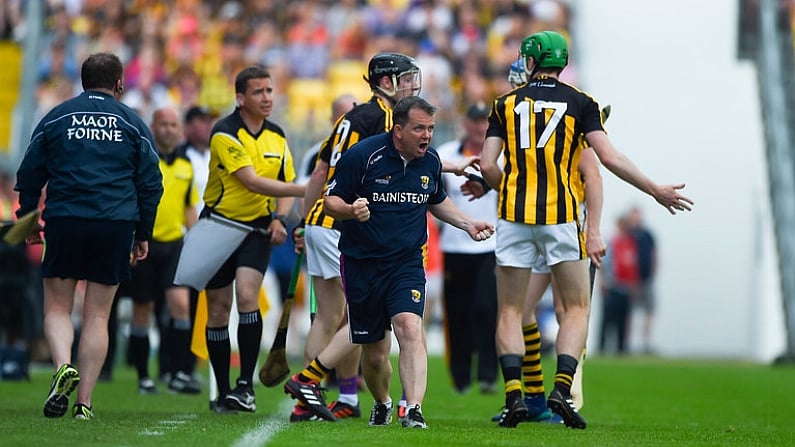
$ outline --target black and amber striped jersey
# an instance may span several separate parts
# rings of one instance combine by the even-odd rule
[[[275,211],[276,201],[274,197],[253,193],[233,175],[237,170],[251,165],[258,176],[292,183],[296,177],[292,154],[289,149],[284,132],[279,126],[267,120],[257,134],[251,134],[247,129],[237,109],[231,114],[219,120],[212,128],[210,146],[210,167],[207,184],[203,197],[205,205],[225,217],[244,222],[249,222],[262,217],[270,216]]]
[[[498,217],[513,222],[548,225],[559,224],[578,220],[579,208],[575,182],[581,183],[577,169],[583,146],[581,136],[589,132],[603,129],[598,105],[592,97],[572,86],[549,77],[539,77],[495,99],[489,118],[487,137],[498,137],[502,139],[504,166],[499,188]]]
[[[368,102],[358,105],[337,120],[332,133],[323,143],[318,154],[318,159],[325,161],[328,165],[327,182],[331,179],[336,169],[337,162],[343,153],[353,145],[368,137],[390,131],[392,127],[392,111],[386,100],[374,95]],[[323,198],[326,194],[321,194],[320,198],[316,201],[306,216],[306,224],[322,226],[326,228],[332,228],[334,224],[334,219],[323,212]]]
[[[159,167],[162,174],[163,194],[158,206],[153,229],[153,240],[159,242],[173,242],[181,239],[186,229],[186,209],[197,206],[198,194],[193,184],[194,174],[192,165],[184,151],[178,150],[170,154],[160,154]]]

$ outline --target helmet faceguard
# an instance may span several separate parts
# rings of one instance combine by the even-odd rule
[[[532,57],[534,61],[534,69],[541,68],[557,68],[562,69],[568,64],[568,48],[566,38],[557,32],[551,31],[543,31],[526,37],[522,42],[519,54],[527,67],[528,59]]]
[[[399,93],[410,90],[411,94],[406,96],[418,96],[421,89],[421,72],[414,59],[408,56],[398,53],[379,53],[371,59],[368,65],[368,76],[363,78],[370,86],[373,91],[378,91],[385,95],[393,101]],[[383,76],[387,76],[391,77],[392,87],[391,91],[386,90],[380,85],[380,81]]]
[[[515,88],[523,84],[527,83],[527,75],[525,65],[525,61],[522,59],[518,59],[511,64],[508,76],[508,82],[512,84]]]

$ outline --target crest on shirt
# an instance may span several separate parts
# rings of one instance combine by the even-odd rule
[[[380,184],[388,185],[389,184],[391,179],[391,175],[387,175],[383,178],[375,179],[375,183]]]
[[[429,186],[430,181],[430,177],[426,176],[420,176],[420,181],[422,189],[423,189],[427,190]]]
[[[422,294],[419,290],[413,289],[411,291],[412,301],[416,303],[418,303],[420,302],[422,298]]]

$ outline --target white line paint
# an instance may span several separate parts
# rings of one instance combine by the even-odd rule
[[[165,434],[165,431],[173,430],[182,425],[186,424],[188,420],[196,419],[197,415],[195,414],[176,414],[174,419],[167,419],[159,421],[154,427],[146,427],[138,433],[143,436],[161,436]]]
[[[294,404],[293,400],[286,399],[280,402],[276,415],[272,415],[252,430],[245,433],[231,444],[231,447],[263,447],[277,434],[288,426],[286,415],[291,411]]]

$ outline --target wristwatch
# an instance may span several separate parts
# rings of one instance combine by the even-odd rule
[[[287,216],[282,214],[277,214],[274,216],[274,220],[276,220],[280,221],[285,228],[287,228]]]

